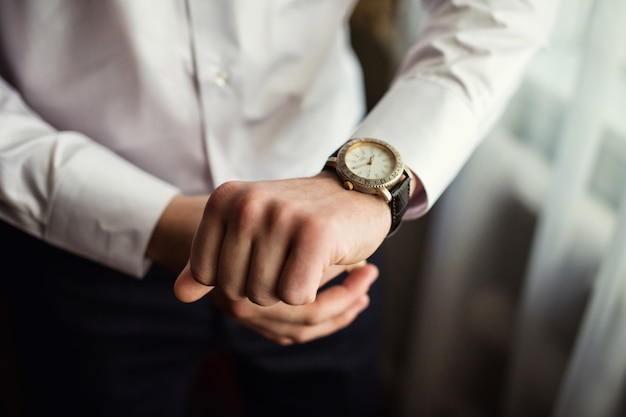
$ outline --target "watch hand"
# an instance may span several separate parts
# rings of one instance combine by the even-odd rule
[[[374,160],[375,155],[371,155],[368,163],[369,167],[368,173],[368,177],[372,178],[371,177],[371,173],[373,162],[373,158]]]
[[[365,163],[364,163],[351,167],[354,171],[355,170],[361,168],[367,165],[371,165],[369,161]]]
[[[352,169],[358,169],[367,165],[371,165],[374,157],[374,155],[370,156],[370,157],[367,162],[357,165],[353,166]]]

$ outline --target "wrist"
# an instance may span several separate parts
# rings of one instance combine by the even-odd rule
[[[322,189],[325,189],[327,194],[333,194],[333,199],[331,204],[338,208],[342,213],[342,218],[344,222],[352,222],[352,216],[364,214],[362,218],[365,223],[358,223],[360,226],[370,230],[380,230],[380,238],[384,240],[391,226],[391,218],[389,205],[382,196],[374,194],[368,194],[346,189],[337,175],[333,170],[323,170],[314,177],[324,184]]]
[[[207,198],[206,196],[193,196],[177,195],[167,205],[154,228],[153,233],[146,249],[145,256],[149,259],[177,273],[183,268],[188,258],[191,245],[195,231],[202,217]]]
[[[390,144],[382,140],[373,138],[353,138],[348,141],[327,158],[323,171],[334,172],[345,189],[356,191],[360,194],[368,194],[381,197],[388,205],[388,210],[391,216],[391,224],[387,237],[391,236],[398,228],[408,207],[410,199],[416,188],[411,186],[411,181],[414,177],[411,171],[406,168],[398,151]]]

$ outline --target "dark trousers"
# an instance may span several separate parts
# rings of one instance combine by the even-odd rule
[[[172,288],[175,277],[158,267],[152,268],[144,279],[137,280],[45,244],[4,224],[0,230],[1,290],[8,301],[12,335],[16,348],[20,402],[26,416],[182,416],[378,416],[381,400],[379,373],[381,298],[380,277],[370,291],[371,305],[351,326],[332,335],[309,343],[282,347],[269,341],[226,317],[204,300],[190,304],[181,303],[174,296]],[[370,260],[377,263],[379,253]]]

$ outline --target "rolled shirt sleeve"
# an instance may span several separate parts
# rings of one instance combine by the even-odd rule
[[[503,111],[522,79],[524,72],[534,56],[547,45],[558,7],[558,0],[462,0],[454,1],[432,0],[423,2],[425,15],[417,41],[407,53],[391,88],[353,133],[354,137],[375,137],[389,141],[401,152],[406,164],[419,179],[424,188],[412,201],[405,218],[415,218],[421,216],[434,204],[457,174]]]
[[[152,231],[166,205],[179,192],[177,188],[139,169],[108,149],[77,132],[55,130],[31,111],[9,85],[0,78],[0,219],[53,245],[136,277],[141,277],[149,265],[144,255]]]

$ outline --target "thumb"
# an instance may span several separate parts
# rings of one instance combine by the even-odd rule
[[[345,271],[350,272],[355,269],[360,268],[366,265],[368,261],[364,260],[355,264],[347,265],[332,265],[328,267],[324,273],[322,278],[320,282],[320,287],[322,286],[332,279],[333,279]]]
[[[208,293],[213,290],[214,286],[206,286],[197,282],[192,276],[189,263],[187,264],[174,283],[174,292],[176,297],[181,301],[187,303],[193,302],[198,300],[205,296]]]

